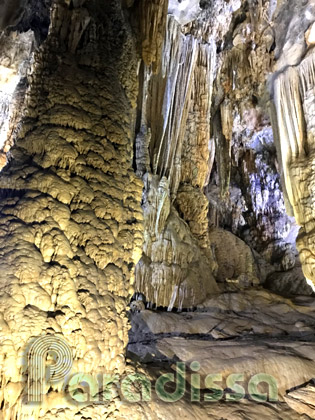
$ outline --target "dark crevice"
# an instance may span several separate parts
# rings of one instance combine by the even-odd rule
[[[52,0],[24,0],[23,11],[21,14],[19,22],[15,25],[11,26],[9,30],[12,30],[20,32],[26,32],[31,29],[35,35],[36,42],[40,45],[47,37],[50,23],[50,11]],[[23,3],[21,0],[19,4]]]
[[[56,316],[62,316],[66,314],[64,312],[60,310],[55,310],[57,311],[48,311],[47,314],[47,318],[56,318]]]

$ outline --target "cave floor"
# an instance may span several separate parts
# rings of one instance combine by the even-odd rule
[[[185,378],[187,385],[185,397],[177,403],[178,409],[168,415],[170,419],[174,418],[253,419],[269,418],[274,419],[315,419],[315,360],[315,297],[300,296],[290,299],[274,294],[264,289],[247,289],[249,290],[225,292],[209,299],[193,311],[180,313],[148,310],[130,314],[132,328],[129,337],[128,355],[131,363],[138,365],[145,372],[150,372],[151,377],[155,378],[163,372],[176,371],[178,362],[185,362]],[[259,374],[266,375],[274,380],[269,388],[267,401],[258,402],[251,392],[251,379]],[[216,382],[223,391],[215,401],[204,401],[206,393],[205,377],[217,374]],[[199,376],[201,392],[199,402],[191,402],[192,361],[197,363],[195,370]],[[236,374],[240,375],[237,380],[244,389],[244,396],[238,401],[233,400],[230,380]],[[157,409],[162,415],[165,404],[156,399]],[[277,396],[272,396],[272,384],[276,384]],[[267,386],[258,385],[261,394],[267,391]]]

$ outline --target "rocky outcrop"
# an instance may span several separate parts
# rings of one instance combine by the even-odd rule
[[[309,384],[307,386],[299,388],[288,393],[285,399],[288,405],[294,409],[295,411],[301,415],[306,415],[310,417],[308,418],[313,418],[315,414],[314,399],[314,393],[315,391],[314,386]]]
[[[226,282],[238,284],[241,286],[248,286],[260,284],[258,277],[258,270],[254,256],[249,246],[246,245],[242,240],[231,233],[222,229],[215,228],[211,230],[209,235],[211,244],[218,267],[216,274],[217,280],[222,283]]]

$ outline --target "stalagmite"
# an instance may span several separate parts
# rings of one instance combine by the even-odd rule
[[[3,419],[21,419],[52,418],[57,408],[65,418],[85,418],[79,408],[60,397],[57,384],[47,397],[52,402],[33,408],[27,405],[27,346],[33,337],[57,334],[65,339],[71,347],[75,369],[88,374],[104,369],[109,372],[123,373],[125,369],[124,350],[128,341],[128,321],[125,311],[126,301],[132,294],[133,272],[142,250],[142,213],[140,207],[142,184],[132,170],[132,127],[134,123],[134,107],[137,90],[136,76],[137,64],[135,49],[130,30],[117,3],[106,6],[101,14],[92,8],[72,9],[58,1],[53,7],[48,38],[36,54],[30,77],[23,121],[10,152],[10,161],[1,173],[0,262],[1,294],[0,298],[1,320],[1,350],[0,373],[2,386],[9,384],[1,398],[3,402]],[[90,405],[85,414],[93,418],[105,411],[104,406],[99,413]],[[112,34],[108,26],[114,18],[120,22]]]
[[[314,88],[315,84],[314,28],[315,14],[313,0],[160,0],[0,0],[0,420],[106,420],[250,419],[297,420],[314,416],[315,248]]]

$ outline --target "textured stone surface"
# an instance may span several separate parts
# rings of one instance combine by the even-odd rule
[[[314,335],[314,297],[283,298],[262,289],[263,285],[285,296],[313,294],[304,277],[313,280],[314,161],[313,157],[314,65],[314,6],[311,1],[261,1],[223,0],[141,1],[57,0],[49,16],[50,1],[1,1],[0,8],[0,40],[1,90],[10,89],[0,97],[1,154],[0,195],[0,376],[0,419],[100,419],[107,418],[158,419],[307,419],[313,417]],[[279,403],[258,404],[246,398],[239,403],[193,404],[188,392],[180,402],[171,406],[154,397],[150,403],[128,404],[118,389],[109,404],[70,404],[59,386],[48,387],[43,406],[24,405],[27,379],[30,374],[25,365],[25,349],[31,337],[58,334],[70,342],[74,358],[74,370],[87,373],[108,372],[121,375],[138,370],[152,379],[170,370],[176,360],[201,362],[203,378],[208,371],[220,370],[224,374],[244,370],[247,377],[260,371],[276,376],[281,397]],[[125,360],[129,324],[126,308],[135,288],[144,298],[130,303],[132,328],[129,338],[129,365]],[[184,310],[198,307],[195,312],[170,313],[172,309]],[[302,226],[297,242],[304,273],[295,246],[298,229]],[[158,312],[146,310],[146,305],[160,307]]]
[[[35,41],[33,32],[30,30],[25,33],[11,32],[7,34],[3,33],[0,34],[0,68],[1,72],[0,77],[0,169],[2,169],[7,162],[6,155],[9,151],[12,145],[13,134],[19,121],[26,89],[27,85],[26,77],[28,68],[30,67],[31,56],[34,46]]]
[[[143,98],[141,98],[141,119],[136,142],[136,159],[137,173],[143,177],[145,185],[143,200],[145,227],[143,256],[136,269],[136,285],[137,291],[144,293],[148,301],[159,306],[172,307],[191,307],[202,301],[208,295],[218,290],[212,274],[215,265],[210,250],[207,215],[208,204],[202,190],[208,176],[210,157],[208,146],[210,131],[209,123],[214,64],[214,43],[203,44],[192,34],[184,34],[179,24],[172,16],[168,16],[166,22],[166,32],[159,68],[143,66]],[[176,86],[184,86],[180,91]]]
[[[29,81],[26,110],[21,127],[10,153],[10,161],[1,174],[0,234],[1,324],[1,384],[18,384],[16,392],[0,394],[3,405],[3,418],[51,418],[57,406],[65,418],[73,418],[80,410],[61,399],[56,386],[47,396],[44,406],[21,406],[21,398],[26,399],[26,347],[32,337],[48,334],[61,334],[72,347],[75,370],[90,373],[105,369],[110,372],[124,373],[125,367],[124,351],[128,340],[128,322],[124,308],[132,293],[135,265],[141,256],[142,242],[142,212],[140,206],[143,183],[135,175],[132,168],[132,131],[137,90],[135,48],[129,27],[124,20],[119,5],[109,4],[101,13],[97,0],[85,8],[74,9],[60,4],[54,5],[49,36],[36,55]],[[116,19],[118,23],[113,28],[110,23]]]
[[[302,415],[305,414],[309,416],[310,418],[314,418],[315,412],[315,408],[314,404],[315,398],[314,391],[315,393],[315,387],[312,385],[307,385],[306,387],[302,387],[296,390],[289,392],[285,398],[287,404],[291,407],[298,413]]]
[[[283,288],[276,279],[277,272],[281,278],[286,277],[287,290],[295,293],[298,284],[305,283],[305,273],[301,271],[296,242],[300,223],[293,213],[287,197],[285,175],[282,170],[282,162],[275,121],[275,111],[269,99],[268,89],[273,85],[272,71],[277,71],[283,44],[283,27],[291,20],[296,22],[299,18],[291,11],[301,6],[294,4],[293,9],[286,7],[288,3],[262,2],[258,5],[242,3],[234,15],[228,32],[217,55],[218,75],[215,80],[212,112],[213,138],[216,146],[214,163],[209,183],[206,188],[206,194],[209,200],[209,217],[211,225],[229,230],[246,242],[254,252],[258,267],[260,281],[271,287],[282,294]],[[306,16],[300,19],[302,27],[308,19],[312,20],[311,5],[300,8]],[[287,35],[291,45],[295,42],[294,35]],[[295,274],[291,277],[284,272],[294,269]]]
[[[204,300],[205,298],[218,290],[212,274],[211,267],[205,255],[199,247],[197,241],[193,236],[187,225],[179,216],[176,210],[171,206],[168,187],[168,183],[164,177],[159,183],[159,177],[149,175],[145,180],[143,207],[144,213],[144,236],[145,240],[143,254],[136,268],[136,290],[144,294],[148,301],[162,307],[166,307],[170,310],[175,307],[180,309],[184,307],[192,307]]]
[[[243,292],[227,292],[211,299],[199,306],[197,311],[178,314],[146,310],[132,315],[131,320],[132,328],[130,332],[129,354],[151,365],[157,362],[166,364],[170,362],[175,370],[175,361],[184,361],[188,370],[191,362],[198,361],[200,365],[198,372],[201,378],[201,387],[205,387],[204,378],[211,373],[220,373],[224,379],[231,374],[242,373],[247,380],[254,375],[262,372],[273,376],[277,380],[279,403],[269,405],[274,411],[275,418],[289,410],[289,417],[312,418],[314,401],[313,380],[315,366],[313,358],[314,346],[315,307],[313,298],[301,297],[292,300],[283,298],[261,289],[251,290]],[[245,400],[234,405],[240,410],[240,418],[255,419],[262,415],[263,405],[256,406],[252,412]],[[223,418],[234,419],[233,415],[225,405],[222,406]],[[216,418],[221,409],[219,404],[214,404],[212,415]],[[191,381],[188,374],[187,381]],[[281,414],[277,414],[278,408]]]
[[[258,273],[256,263],[251,249],[240,239],[229,232],[222,229],[214,228],[209,232],[210,241],[214,251],[214,255],[218,265],[218,269],[216,275],[217,281],[224,282],[235,281],[238,283],[242,283],[242,275],[244,278],[246,284],[247,282],[249,287],[252,284],[259,284],[259,280],[257,277]]]
[[[314,181],[313,132],[313,115],[312,111],[314,104],[313,88],[314,84],[313,70],[314,56],[310,52],[297,67],[290,67],[278,76],[275,82],[275,103],[277,111],[277,117],[282,161],[287,191],[297,222],[301,227],[297,241],[297,245],[300,252],[300,256],[306,278],[313,282],[315,281],[314,266],[315,262],[313,245],[314,241],[313,227],[314,223],[313,185]]]

